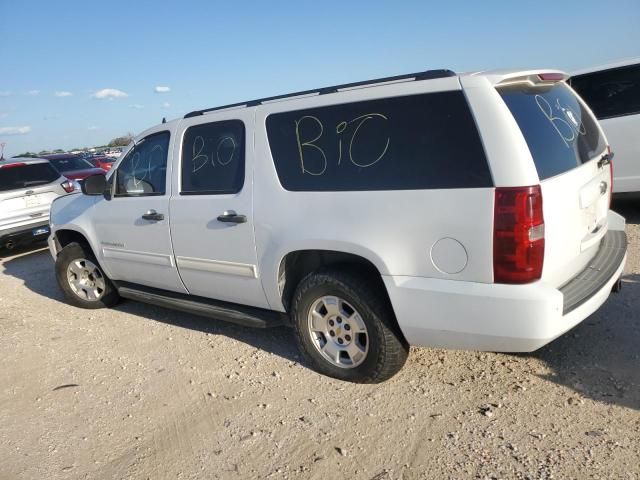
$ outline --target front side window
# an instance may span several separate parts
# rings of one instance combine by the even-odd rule
[[[640,64],[574,76],[571,80],[571,85],[590,107],[598,119],[604,119],[613,117],[640,113]]]
[[[116,196],[128,196],[161,195],[165,193],[167,158],[170,136],[169,132],[160,132],[146,137],[140,141],[136,145],[121,162],[116,173]]]
[[[197,125],[189,127],[185,132],[182,145],[181,188],[181,195],[224,194],[231,194],[239,192],[242,188],[244,181],[244,145],[245,130],[243,122],[239,120],[228,120]]]

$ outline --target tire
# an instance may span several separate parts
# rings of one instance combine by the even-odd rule
[[[407,359],[409,348],[396,323],[392,308],[382,288],[369,280],[362,274],[332,269],[310,274],[301,281],[294,294],[291,315],[299,349],[310,366],[318,372],[337,379],[358,383],[380,383],[392,377],[402,368]]]
[[[77,307],[88,309],[108,308],[117,304],[120,298],[116,289],[100,267],[93,253],[89,247],[79,243],[73,242],[64,247],[57,256],[55,267],[57,281],[64,293],[66,300],[71,304]],[[85,272],[90,272],[83,285],[74,286],[73,277],[78,283]]]

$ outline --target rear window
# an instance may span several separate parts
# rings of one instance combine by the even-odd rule
[[[499,93],[513,115],[523,134],[533,158],[540,180],[561,174],[585,163],[604,151],[606,145],[595,120],[571,90],[563,81],[552,85],[532,86],[525,84],[517,84],[499,88]]]
[[[570,81],[572,86],[585,101],[599,119],[603,119],[640,113],[640,64],[575,76]]]
[[[14,166],[10,165],[0,166],[0,191],[5,191],[23,189],[51,183],[60,177],[59,173],[47,163],[40,163],[36,164],[30,164]]]
[[[49,162],[60,172],[66,172],[76,170],[81,170],[86,169],[93,168],[93,165],[87,161],[81,158],[77,157],[70,157],[68,158],[49,159]]]
[[[487,162],[476,127],[462,92],[451,91],[410,96],[389,98],[272,114],[267,119],[267,131],[272,155],[281,184],[286,190],[297,191],[397,190],[488,187],[493,185]]]

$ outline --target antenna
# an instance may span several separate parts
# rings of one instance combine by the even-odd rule
[[[165,124],[166,123],[166,119],[167,118],[163,117],[162,122],[162,124]]]

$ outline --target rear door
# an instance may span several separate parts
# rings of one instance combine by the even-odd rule
[[[4,230],[34,223],[48,221],[50,206],[53,200],[60,195],[66,194],[61,184],[65,180],[50,164],[44,163],[17,163],[0,165],[0,230]]]
[[[545,259],[542,279],[556,286],[564,284],[582,270],[597,251],[601,240],[607,230],[607,219],[611,190],[611,172],[608,160],[606,140],[592,113],[583,102],[564,82],[532,84],[522,82],[499,87],[498,91],[515,119],[529,147],[539,178],[542,191],[545,228]]]
[[[261,307],[269,307],[260,281],[255,247],[252,179],[254,154],[253,129],[254,109],[243,109],[212,115],[206,115],[185,119],[180,125],[174,152],[179,172],[174,177],[174,192],[170,201],[172,242],[179,273],[190,294],[226,301]]]

